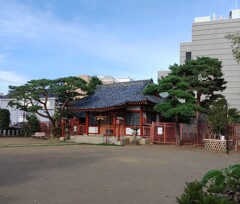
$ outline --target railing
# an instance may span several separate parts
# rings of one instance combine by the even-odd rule
[[[78,125],[73,127],[72,127],[70,131],[70,135],[72,136],[77,135],[84,135],[85,131],[85,125]]]
[[[176,126],[175,123],[154,122],[152,123],[151,136],[151,143],[168,144],[176,144],[177,142],[175,134],[176,130]]]
[[[143,136],[141,137],[146,138],[150,138],[150,128],[152,127],[148,126],[143,126]]]

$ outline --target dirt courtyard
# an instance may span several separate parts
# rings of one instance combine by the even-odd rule
[[[10,203],[25,204],[39,203],[46,204],[66,204],[70,203],[93,204],[135,203],[166,204],[171,204],[176,203],[176,197],[182,193],[185,185],[185,181],[190,181],[201,178],[206,171],[213,169],[226,167],[231,164],[240,163],[240,154],[232,152],[228,155],[222,153],[206,151],[202,149],[198,149],[181,147],[156,145],[138,146],[126,146],[122,147],[112,146],[78,145],[56,146],[13,147],[0,148],[0,203],[6,204]]]

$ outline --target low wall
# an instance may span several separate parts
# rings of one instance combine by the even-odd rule
[[[204,139],[204,145],[205,149],[212,150],[223,151],[227,151],[227,142],[226,140],[210,139]],[[233,147],[233,140],[228,140],[228,150],[232,149]]]
[[[99,135],[95,136],[87,135],[76,135],[74,136],[70,136],[70,141],[78,143],[89,144],[109,144],[122,145],[126,145],[131,144],[132,140],[133,142],[133,137],[131,136],[121,137],[119,142],[117,139],[119,138],[112,136],[105,136]],[[150,144],[150,139],[148,138],[143,138],[139,136],[136,137],[138,144],[144,145],[142,144]]]

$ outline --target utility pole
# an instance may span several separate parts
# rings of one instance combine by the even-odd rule
[[[228,148],[229,150],[228,145],[228,108],[227,101],[225,98],[225,129],[226,127],[225,131],[225,135],[226,139],[225,137],[226,141],[226,154],[228,154],[229,153]]]

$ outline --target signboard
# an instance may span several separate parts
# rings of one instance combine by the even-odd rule
[[[163,133],[163,128],[162,127],[158,127],[157,130],[157,134],[162,135]]]

